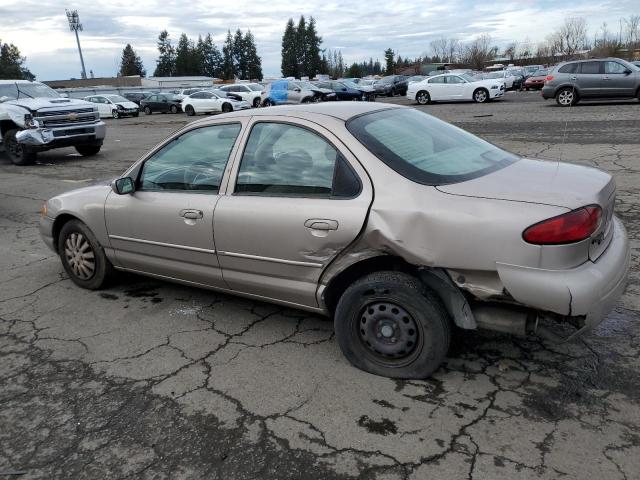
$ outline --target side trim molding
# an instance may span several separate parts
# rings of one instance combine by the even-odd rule
[[[254,260],[270,262],[290,265],[307,267],[316,268],[322,268],[323,264],[319,263],[307,262],[290,260],[268,257],[253,255],[222,251],[218,251],[218,255]]]
[[[216,251],[212,249],[207,249],[182,245],[167,243],[135,238],[128,237],[116,235],[109,235],[110,239],[118,240],[151,245],[166,247],[199,252],[212,254],[216,254]]]

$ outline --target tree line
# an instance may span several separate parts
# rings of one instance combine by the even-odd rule
[[[281,72],[284,77],[292,77],[299,78],[303,76],[314,77],[319,73],[325,73],[328,69],[328,60],[324,55],[320,58],[322,39],[317,32],[315,19],[311,16],[308,23],[302,15],[297,24],[294,23],[293,18],[288,19],[282,39],[281,60]]]

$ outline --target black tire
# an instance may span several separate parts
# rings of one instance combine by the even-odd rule
[[[173,115],[174,114],[178,113],[178,107],[175,105],[171,105],[170,107],[170,111]]]
[[[265,107],[273,106],[275,104],[268,98],[263,101],[262,106]]]
[[[222,112],[224,113],[228,113],[233,111],[233,109],[232,105],[228,103],[224,103],[222,106]]]
[[[261,103],[261,99],[258,97],[256,97],[253,101],[253,107],[255,108],[259,108]]]
[[[312,103],[313,99],[312,97],[306,97],[302,99],[301,103],[307,104],[308,103]]]
[[[112,116],[114,119],[118,119],[120,118],[120,114],[117,109],[113,109],[115,110],[112,110]]]
[[[133,112],[133,117],[139,117],[139,111],[138,111],[134,113]]]
[[[193,116],[195,115],[195,111],[193,107],[191,105],[187,105],[185,108],[185,112],[187,115],[188,116]]]
[[[393,378],[420,379],[428,377],[435,372],[445,358],[450,342],[450,319],[436,294],[413,276],[401,272],[383,271],[370,274],[360,279],[346,289],[339,301],[336,309],[334,323],[337,340],[344,355],[354,366],[370,373]]]
[[[99,153],[101,149],[101,145],[79,145],[75,146],[76,151],[84,157],[94,156]]]
[[[426,105],[430,103],[431,102],[429,93],[427,91],[421,90],[416,95],[416,102],[421,105]]]
[[[145,115],[151,115],[152,113],[152,111],[150,107],[145,105],[144,110]]]
[[[17,142],[16,135],[19,130],[13,129],[6,132],[3,138],[3,143],[6,154],[13,164],[21,166],[30,165],[35,163],[37,157],[36,153],[30,151],[24,146]]]
[[[474,91],[473,96],[473,100],[477,103],[485,103],[489,101],[490,99],[490,95],[488,90],[484,88],[479,88]]]
[[[93,290],[101,288],[113,273],[113,268],[106,256],[102,247],[88,227],[79,220],[71,220],[63,225],[58,238],[58,252],[65,270],[74,283],[83,288]],[[78,266],[78,259],[85,265],[92,265],[94,267]],[[93,263],[89,256],[93,254]]]
[[[556,103],[560,106],[565,107],[569,107],[576,104],[578,100],[577,93],[574,88],[564,87],[566,88],[562,88],[556,92]]]

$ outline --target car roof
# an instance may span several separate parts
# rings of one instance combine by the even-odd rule
[[[259,116],[289,116],[308,115],[321,117],[328,116],[340,119],[346,121],[354,117],[364,114],[384,110],[410,108],[403,106],[373,102],[353,102],[346,101],[342,102],[333,102],[311,103],[295,105],[284,105],[258,109],[241,110],[222,115],[227,118],[233,118]],[[213,121],[216,118],[220,118],[220,115],[210,118],[205,118],[194,123],[205,123]]]

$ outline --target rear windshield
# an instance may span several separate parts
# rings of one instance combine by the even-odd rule
[[[462,182],[485,175],[503,168],[517,161],[520,157],[505,151],[473,135],[424,113],[414,109],[395,108],[362,115],[354,118],[347,123],[348,130],[376,156],[387,165],[403,176],[418,183],[429,185],[441,185]]]

